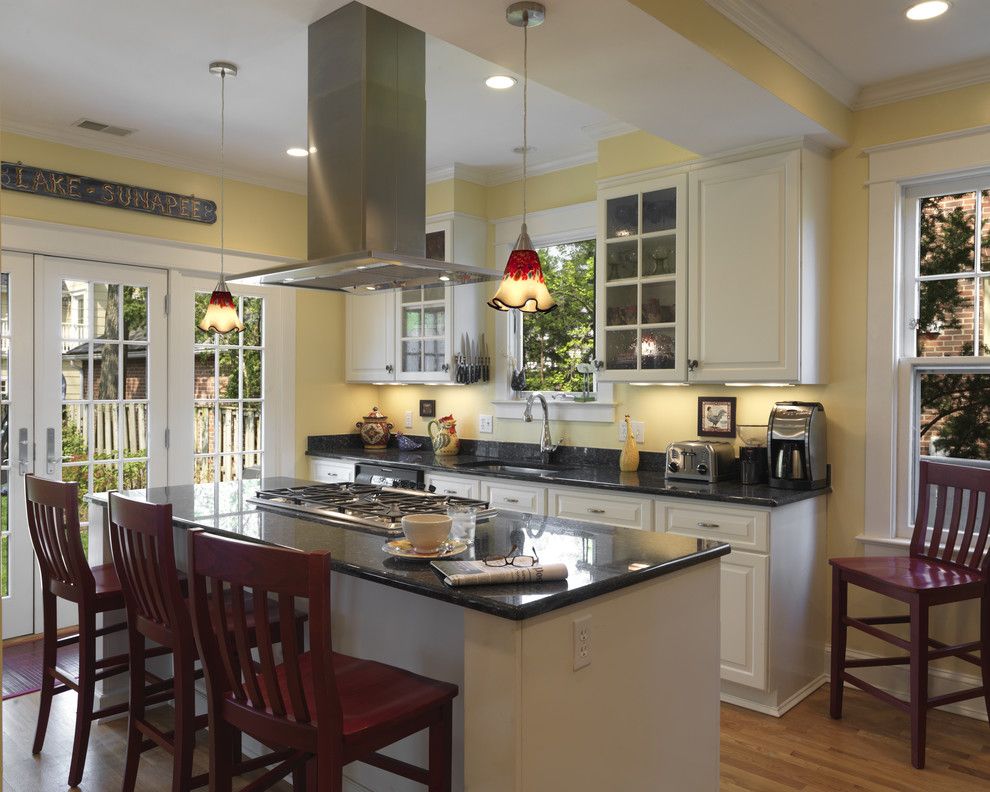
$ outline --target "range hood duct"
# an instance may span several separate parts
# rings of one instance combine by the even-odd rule
[[[425,258],[425,148],[426,142],[425,33],[354,1],[309,26],[308,61],[308,261],[242,275],[228,280],[342,291],[390,289],[415,286],[472,283],[498,279],[502,275],[486,267],[454,264]]]

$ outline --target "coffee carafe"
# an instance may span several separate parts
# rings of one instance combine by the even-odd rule
[[[804,402],[777,402],[771,413],[768,432],[768,461],[770,476],[769,484],[773,487],[796,489],[815,489],[827,487],[830,479],[826,456],[826,441],[824,408],[820,403]]]

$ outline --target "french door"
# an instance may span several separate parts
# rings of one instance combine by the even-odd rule
[[[3,472],[9,476],[9,525],[6,540],[10,561],[9,593],[4,602],[4,638],[41,629],[40,597],[36,597],[35,567],[24,512],[23,473],[32,471],[44,477],[76,482],[79,486],[79,511],[84,543],[93,564],[111,561],[102,535],[89,535],[89,493],[166,484],[167,344],[165,305],[167,274],[160,270],[69,259],[3,253],[3,272],[7,277],[10,313],[34,310],[34,317],[22,324],[20,315],[10,323],[9,426],[4,437],[4,447],[30,449],[27,465],[12,455]],[[59,622],[66,625],[76,623],[75,607],[60,601]],[[30,365],[33,357],[33,374],[13,365]]]

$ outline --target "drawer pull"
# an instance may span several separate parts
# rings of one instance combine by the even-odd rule
[[[457,494],[457,490],[453,489],[445,489],[444,492],[446,494],[456,495]]]
[[[519,499],[517,498],[508,498],[508,497],[503,500],[508,503],[519,503]]]
[[[333,472],[328,472],[327,475],[331,478],[335,478],[339,477],[339,473]]]
[[[702,522],[697,522],[697,526],[701,528],[714,529],[721,527],[718,523]]]
[[[590,513],[595,514],[605,514],[606,510],[598,508],[589,508],[586,510]]]

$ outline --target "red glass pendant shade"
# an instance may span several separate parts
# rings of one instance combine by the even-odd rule
[[[524,224],[518,240],[508,259],[500,286],[496,293],[488,303],[490,307],[503,311],[514,309],[529,313],[546,312],[555,308],[556,304],[546,285],[538,254],[534,249]]]
[[[237,313],[236,304],[232,295],[227,288],[225,281],[222,277],[211,294],[206,313],[197,326],[205,332],[214,331],[221,335],[233,331],[242,331],[244,326]]]

